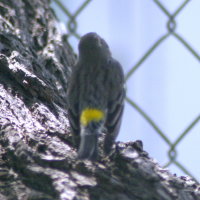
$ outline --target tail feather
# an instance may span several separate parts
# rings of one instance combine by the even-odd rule
[[[104,121],[105,116],[105,112],[103,110],[95,108],[86,108],[81,112],[80,119],[80,123],[81,131],[80,136],[81,134],[81,139],[78,154],[78,158],[81,159],[97,160],[98,154],[98,146],[97,148],[98,141],[98,136],[102,129]]]
[[[97,144],[98,134],[96,133],[86,134],[88,133],[83,133],[81,137],[81,141],[78,153],[78,157],[79,159],[83,159],[96,160],[98,156],[98,151]]]

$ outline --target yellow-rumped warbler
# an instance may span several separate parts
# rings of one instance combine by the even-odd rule
[[[124,74],[121,65],[116,60],[112,58],[108,45],[100,36],[93,32],[87,34],[82,37],[79,43],[79,58],[77,64],[73,69],[68,89],[68,109],[69,119],[72,131],[75,137],[80,136],[80,142],[78,154],[78,158],[83,159],[96,160],[98,155],[98,135],[104,130],[106,130],[106,134],[104,142],[104,151],[107,155],[110,151],[115,139],[118,134],[121,122],[121,117],[123,112],[125,92],[124,87]]]

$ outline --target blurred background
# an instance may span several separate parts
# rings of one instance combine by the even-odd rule
[[[68,35],[69,41],[75,52],[77,53],[77,45],[80,37],[86,33],[91,32],[96,32],[107,41],[113,55],[122,65],[126,76],[127,98],[121,130],[117,140],[126,142],[128,141],[143,140],[144,149],[153,158],[162,166],[169,168],[171,173],[179,175],[178,176],[187,174],[199,181],[200,179],[200,134],[200,29],[199,23],[200,15],[199,9],[200,7],[200,0],[175,0],[162,1],[154,0],[150,1],[128,0],[85,0],[68,1],[60,0],[52,0],[52,7],[60,21],[59,27],[63,33]]]

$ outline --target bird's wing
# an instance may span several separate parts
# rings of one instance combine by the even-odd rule
[[[125,92],[124,85],[124,76],[122,68],[120,64],[116,61],[112,59],[113,60],[110,60],[108,64],[109,74],[110,74],[108,78],[109,80],[108,87],[110,88],[108,102],[107,116],[105,124],[106,130],[107,128],[107,133],[105,137],[105,141],[104,146],[105,153],[109,153],[111,149],[113,143],[118,134],[121,123],[121,119],[123,111],[124,105]]]

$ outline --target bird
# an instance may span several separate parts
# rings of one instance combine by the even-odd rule
[[[67,91],[68,116],[71,129],[75,142],[78,147],[78,159],[86,159],[94,161],[98,159],[98,143],[99,135],[105,130],[105,135],[103,147],[105,155],[108,155],[111,151],[115,140],[119,132],[124,106],[125,91],[124,86],[124,82],[125,82],[123,69],[119,62],[113,58],[108,45],[104,39],[94,32],[90,32],[81,37],[78,46],[79,53],[77,62],[73,68],[72,66],[72,71]]]

